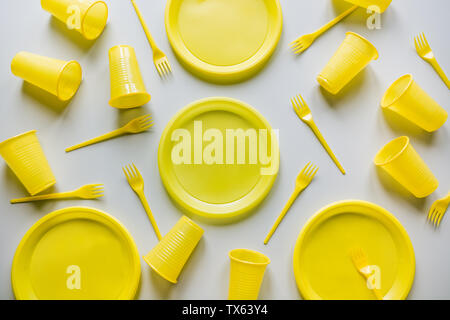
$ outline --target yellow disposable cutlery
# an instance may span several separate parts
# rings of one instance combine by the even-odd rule
[[[368,259],[366,254],[363,250],[362,248],[358,247],[351,249],[351,257],[354,265],[357,270],[366,280],[367,281],[372,274],[371,273],[368,267],[369,267]],[[383,297],[381,293],[378,288],[374,288],[370,290],[372,290],[375,296],[378,300],[383,300]]]
[[[162,239],[160,232],[146,198],[144,192],[144,181],[142,175],[134,164],[123,167],[123,171],[127,179],[129,184],[134,191],[138,196],[144,207],[145,211],[146,211],[152,225],[159,241]]]
[[[428,216],[428,221],[429,221],[436,226],[439,226],[443,217],[445,214],[450,202],[450,192],[449,192],[446,197],[443,198],[435,201],[430,208]]]
[[[295,189],[290,198],[277,219],[274,224],[264,241],[264,244],[267,244],[276,230],[279,225],[293,203],[298,196],[311,182],[318,170],[318,168],[309,162],[302,170],[298,176],[297,176]]]
[[[306,103],[303,99],[301,95],[299,95],[291,99],[291,102],[296,113],[300,119],[310,127],[336,165],[343,174],[345,174],[345,170],[339,162],[329,146],[316,125],[313,119],[311,111]]]
[[[69,152],[97,143],[116,137],[126,134],[135,134],[143,132],[147,130],[154,125],[150,115],[145,115],[134,119],[124,126],[111,132],[76,145],[66,149],[65,151]]]
[[[155,41],[149,30],[147,25],[135,1],[136,0],[131,0],[145,33],[152,48],[153,52],[153,58],[155,66],[160,76],[163,76],[172,72],[171,67],[167,58],[165,54],[160,50]]]
[[[438,63],[430,46],[426,38],[424,33],[419,34],[421,35],[416,36],[414,40],[415,44],[416,50],[420,57],[432,65],[441,78],[449,89],[450,89],[450,82],[448,78],[445,74],[443,70]]]
[[[13,204],[29,202],[48,200],[65,199],[77,198],[82,199],[95,199],[99,198],[103,196],[103,184],[89,184],[91,185],[86,185],[74,191],[59,193],[40,195],[31,197],[27,197],[18,199],[14,199],[10,201]]]
[[[359,7],[356,5],[347,10],[331,21],[313,33],[301,36],[291,43],[291,48],[295,54],[301,53],[311,46],[311,45],[317,38],[339,22],[349,15]]]

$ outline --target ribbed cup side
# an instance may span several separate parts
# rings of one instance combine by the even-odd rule
[[[399,99],[388,108],[397,113],[428,132],[432,132],[440,128],[446,121],[448,117],[448,113],[430,96],[414,81],[412,81],[411,85]]]
[[[230,273],[229,296],[229,300],[256,300],[258,297],[260,288],[264,275],[266,267],[264,264],[264,266],[258,265],[259,266],[245,264],[232,260],[231,263]]]
[[[57,95],[59,77],[63,68],[67,62],[65,61],[42,56],[27,52],[19,52],[13,59],[11,65],[11,70],[13,74],[34,85],[54,95]]]
[[[145,86],[142,77],[137,60],[134,49],[128,46],[117,46],[110,49],[110,62],[111,96],[113,98],[129,94],[146,92]]]
[[[353,34],[347,34],[346,38],[321,72],[318,78],[324,80],[325,84],[325,88],[333,93],[337,93],[347,84],[373,60],[377,55],[376,51],[372,46],[362,39]]]
[[[168,280],[172,282],[176,282],[179,275],[201,238],[203,234],[203,230],[186,217],[182,217],[177,223],[169,232],[155,247],[145,258],[152,268]]]
[[[33,195],[40,192],[54,184],[56,181],[40,144],[36,136],[30,133],[7,143],[1,147],[0,153],[9,166],[31,195]]]
[[[438,185],[438,181],[421,157],[412,146],[411,144],[408,144],[407,148],[395,159],[384,166],[383,167],[391,176],[418,198],[426,197],[437,189]]]

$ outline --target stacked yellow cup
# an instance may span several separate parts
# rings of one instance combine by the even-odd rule
[[[336,94],[372,61],[378,59],[378,51],[367,39],[353,32],[347,32],[346,37],[334,55],[318,76],[317,80],[322,87],[332,94]]]
[[[144,259],[151,268],[162,277],[172,283],[177,283],[178,277],[201,238],[204,232],[202,228],[184,215],[177,223],[161,240],[144,258]]]
[[[0,154],[8,165],[25,187],[30,194],[34,195],[49,188],[55,184],[56,180],[49,165],[38,139],[35,130],[33,130],[8,139],[0,143]]]

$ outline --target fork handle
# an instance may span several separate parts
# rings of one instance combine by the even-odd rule
[[[61,193],[58,193],[42,195],[37,196],[27,197],[17,199],[13,199],[9,202],[12,204],[22,203],[38,201],[46,200],[65,199],[71,198],[74,197],[74,192],[65,192]]]
[[[308,124],[320,142],[327,152],[334,162],[341,172],[345,175],[346,173],[344,169],[338,160],[329,146],[318,128],[314,122],[309,122]]]
[[[449,89],[450,89],[450,82],[448,78],[443,70],[440,66],[435,58],[431,60],[430,59],[430,63],[433,67],[444,82]]]
[[[276,230],[293,203],[300,193],[305,188],[300,188],[296,187],[295,191],[293,193],[280,214],[269,232],[264,241],[264,244],[267,244]]]
[[[158,48],[154,39],[143,17],[141,12],[138,7],[135,1],[136,0],[131,0],[132,3],[138,17],[140,21],[145,33],[150,45],[152,48],[152,50],[157,50]]]
[[[138,194],[139,198],[142,203],[155,232],[159,241],[163,238],[162,237],[151,210],[146,198],[143,192],[139,192]]]
[[[68,148],[64,151],[69,152],[70,152],[90,145],[104,141],[121,135],[125,134],[125,130],[122,128],[120,128],[113,131],[95,138],[86,141],[76,145]]]
[[[338,23],[357,9],[360,7],[356,5],[353,6],[341,14],[329,22],[316,31],[314,33],[316,38],[318,37],[334,26]]]

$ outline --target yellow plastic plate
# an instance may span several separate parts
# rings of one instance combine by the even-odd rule
[[[181,110],[170,120],[161,137],[158,154],[159,169],[162,180],[169,194],[181,208],[188,212],[209,218],[225,218],[230,219],[246,213],[259,204],[269,192],[277,176],[279,163],[279,152],[276,134],[272,134],[270,125],[255,109],[244,103],[230,98],[213,97],[194,102]],[[233,134],[233,139],[227,137],[226,131],[237,133],[241,129],[241,133],[250,132],[256,133],[256,143],[250,143],[250,138],[241,135],[244,139],[239,141]],[[259,154],[262,146],[266,146],[266,154],[270,162],[265,161]],[[227,141],[234,141],[234,154],[227,151]],[[267,133],[267,139],[262,144],[259,140],[264,136],[259,130]],[[238,158],[240,154],[245,155],[245,159],[238,164]],[[250,153],[257,157],[256,161],[250,162]]]
[[[393,215],[378,205],[363,201],[341,201],[326,207],[318,212],[310,219],[302,230],[296,243],[293,262],[296,281],[302,297],[306,299],[346,300],[375,299],[373,292],[368,289],[365,279],[356,270],[351,259],[350,250],[355,247],[361,247],[367,255],[369,264],[375,267],[371,269],[379,272],[381,286],[380,290],[385,299],[401,300],[407,297],[413,283],[415,271],[415,260],[413,247],[405,229]]]
[[[251,76],[261,69],[270,57],[278,44],[282,29],[282,12],[279,0],[167,0],[165,21],[168,38],[175,52],[186,68],[196,75],[206,80],[227,83],[240,81]]]
[[[140,260],[138,252],[132,237],[119,221],[105,213],[95,209],[80,207],[72,207],[55,211],[40,219],[25,235],[18,247],[12,265],[12,286],[16,299],[68,300],[119,299],[133,299],[138,288],[140,277]]]

